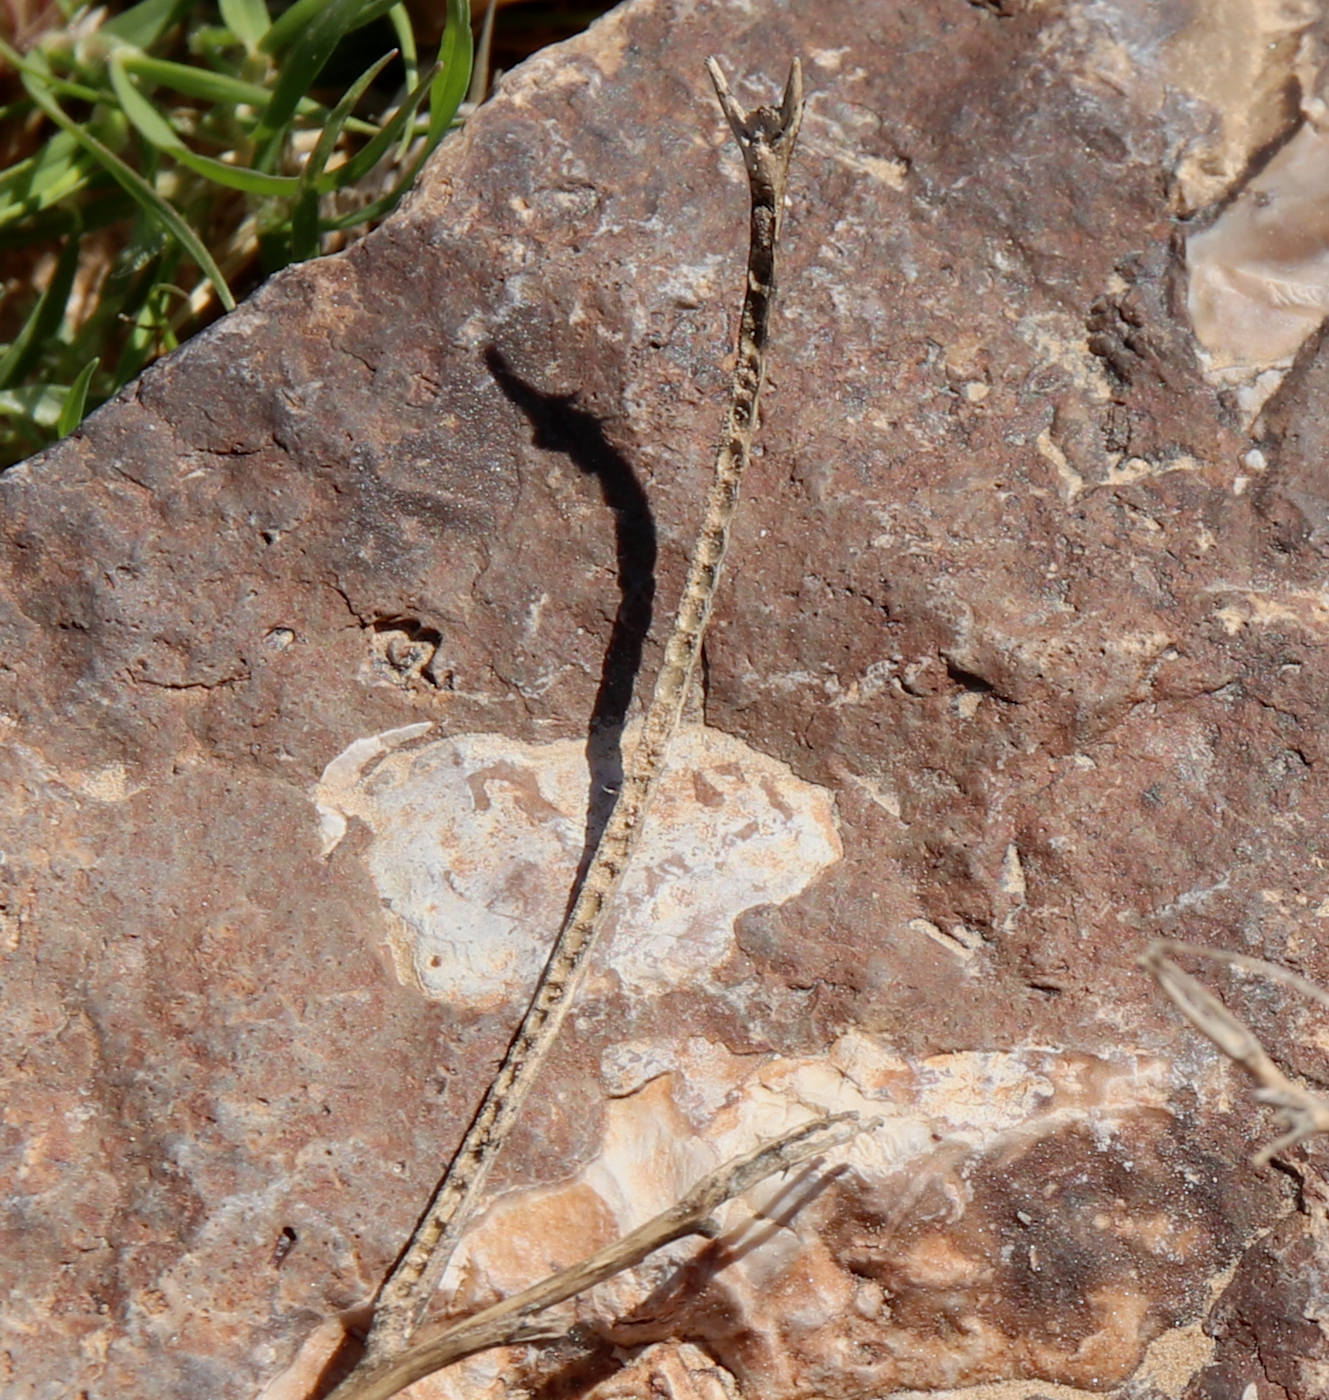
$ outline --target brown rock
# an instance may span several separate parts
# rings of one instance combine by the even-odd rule
[[[1255,1386],[1255,1393],[1287,1396],[1323,1393],[1329,1381],[1329,1355],[1321,1319],[1329,1266],[1326,1238],[1325,1201],[1321,1182],[1313,1179],[1295,1214],[1289,1216],[1244,1254],[1238,1269],[1213,1311],[1207,1325],[1217,1344],[1215,1362],[1196,1375],[1183,1400],[1215,1400],[1242,1387]]]
[[[438,1396],[605,1383],[601,1393],[854,1397],[985,1384],[1213,1397],[1242,1394],[1254,1351],[1285,1397],[1322,1396],[1299,1331],[1270,1321],[1305,1306],[1295,1270],[1268,1270],[1239,1348],[1201,1334],[1213,1287],[1289,1204],[1287,1179],[1244,1165],[1265,1125],[1219,1059],[1157,997],[1133,960],[1157,931],[1275,957],[1328,982],[1329,844],[1322,723],[1326,676],[1320,343],[1307,343],[1261,419],[1206,377],[1188,328],[1176,217],[1216,200],[1301,119],[1288,97],[1315,39],[1268,6],[1239,7],[1256,49],[1229,44],[1227,8],[1154,5],[825,3],[794,8],[624,6],[579,40],[527,63],[439,156],[408,208],[348,254],[287,272],[47,454],[3,475],[4,958],[5,1394],[173,1397],[297,1394],[400,1247],[520,1014],[513,990],[546,945],[585,838],[563,798],[614,779],[614,733],[638,656],[648,684],[696,520],[726,382],[746,220],[742,176],[701,65],[718,50],[750,102],[804,54],[811,97],[791,200],[766,420],[707,651],[701,730],[675,799],[686,840],[646,867],[636,910],[663,942],[605,954],[464,1252],[457,1303],[484,1302],[647,1216],[714,1162],[820,1108],[857,1107],[887,1120],[815,1174],[732,1207],[720,1242],[680,1247],[565,1313],[583,1324],[563,1348],[516,1350],[420,1388]],[[1314,1069],[1314,1029],[1279,990],[1236,985],[1232,1005],[1294,1069]],[[456,761],[443,829],[496,810],[491,856],[430,833],[428,768]],[[1294,1214],[1279,1225],[1279,1258],[1310,1248]],[[564,761],[588,729],[592,780]],[[619,1377],[614,1346],[649,1346]],[[735,784],[753,803],[731,830]]]

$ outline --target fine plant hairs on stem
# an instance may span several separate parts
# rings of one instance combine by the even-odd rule
[[[686,697],[708,623],[756,426],[775,291],[775,263],[789,168],[803,114],[802,66],[795,59],[780,104],[745,110],[735,100],[715,59],[707,63],[721,106],[743,156],[750,192],[750,244],[735,366],[711,484],[677,612],[635,751],[626,766],[622,786],[568,917],[555,940],[527,1010],[453,1160],[436,1187],[418,1226],[379,1293],[364,1357],[333,1394],[337,1400],[356,1400],[395,1393],[378,1388],[394,1363],[406,1354],[500,1150],[577,994],[615,892],[632,855]]]

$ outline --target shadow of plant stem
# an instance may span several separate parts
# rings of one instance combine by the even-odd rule
[[[420,1328],[493,1162],[554,1044],[590,963],[617,885],[632,856],[651,797],[661,775],[700,652],[755,431],[775,287],[775,258],[789,166],[804,110],[801,64],[794,59],[780,105],[744,110],[734,98],[718,62],[707,61],[720,103],[745,159],[751,199],[749,260],[730,399],[700,528],[691,552],[681,599],[634,754],[566,920],[560,929],[518,1029],[456,1153],[380,1293],[364,1356],[335,1393],[339,1400],[385,1400],[404,1384],[477,1349],[523,1338],[528,1317],[624,1269],[664,1243],[703,1227],[714,1205],[829,1145],[826,1129],[845,1129],[854,1115],[834,1115],[759,1148],[698,1184],[670,1210],[588,1260],[457,1324]],[[605,450],[593,454],[609,499],[636,478],[608,470],[617,460],[594,419],[575,410],[568,399],[551,401],[528,390],[496,351],[487,358],[496,377],[531,410],[544,406],[537,428],[565,427],[573,414]],[[620,533],[620,563],[635,567]],[[632,594],[620,568],[624,607]],[[640,629],[632,644],[640,655]]]
[[[589,719],[586,751],[590,776],[585,837],[569,908],[598,845],[623,777],[622,732],[652,620],[656,582],[657,538],[654,520],[644,491],[628,462],[608,440],[599,417],[575,405],[575,396],[550,394],[534,387],[515,372],[501,350],[491,345],[485,352],[485,362],[502,392],[524,415],[533,427],[533,446],[565,455],[582,473],[597,478],[604,503],[615,516],[615,552],[619,600],[601,670],[601,678]]]

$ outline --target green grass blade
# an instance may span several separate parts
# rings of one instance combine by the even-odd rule
[[[346,187],[359,182],[371,171],[400,132],[407,129],[415,111],[429,91],[439,68],[436,63],[427,72],[422,80],[402,104],[389,122],[344,165],[321,177],[319,187],[322,192]]]
[[[352,110],[377,76],[396,54],[392,50],[379,59],[354,82],[334,108],[323,128],[318,141],[300,176],[300,192],[292,219],[291,247],[292,261],[298,261],[313,256],[318,250],[319,223],[318,214],[318,199],[326,165],[332,156],[344,125]],[[330,187],[340,187],[335,179]]]
[[[261,42],[262,51],[276,58],[298,38],[299,34],[311,24],[324,4],[324,0],[296,0],[278,18],[271,26]]]
[[[424,147],[417,159],[388,193],[362,208],[323,221],[324,231],[335,231],[374,222],[390,213],[414,182],[425,162],[451,124],[468,88],[473,51],[471,33],[464,0],[448,0],[448,26],[440,53],[439,71],[431,86],[431,104],[429,130]]]
[[[8,388],[23,376],[60,328],[78,263],[79,247],[78,237],[71,236],[63,247],[54,273],[49,284],[37,299],[15,338],[0,358],[0,388]]]
[[[299,176],[279,176],[224,162],[197,154],[186,147],[182,147],[169,153],[176,161],[217,184],[257,196],[289,199],[299,192]]]
[[[177,341],[167,316],[166,307],[171,299],[178,296],[182,304],[187,304],[188,298],[174,289],[169,282],[182,258],[177,245],[172,243],[154,263],[139,273],[122,279],[122,293],[117,321],[132,321],[130,333],[123,344],[111,375],[112,386],[116,388],[130,381],[158,356],[176,345]]]
[[[434,83],[430,99],[430,122],[426,153],[431,152],[452,124],[469,88],[474,55],[474,43],[467,0],[447,0],[445,30],[438,57],[440,72]]]
[[[24,72],[22,79],[28,93],[57,126],[70,133],[132,198],[154,217],[178,240],[213,286],[223,307],[228,311],[235,309],[235,300],[220,270],[204,245],[179,214],[155,189],[112,151],[70,118],[33,75]]]
[[[62,77],[53,73],[45,66],[27,62],[17,66],[22,71],[37,72],[47,84],[52,92],[62,97],[92,104],[105,102],[109,96],[106,92]]]
[[[261,45],[263,51],[276,57],[295,44],[328,6],[330,0],[297,0],[275,21]],[[349,33],[388,12],[399,0],[359,0],[356,10],[344,27],[344,33]]]
[[[403,61],[404,75],[404,87],[408,92],[419,83],[419,71],[418,54],[413,27],[410,16],[404,4],[395,3],[389,12],[389,18],[394,30]],[[398,161],[404,160],[408,152],[411,136],[410,131],[403,131],[397,155]]]
[[[137,4],[101,25],[101,32],[142,49],[148,49],[160,36],[189,6],[191,0],[142,0]]]
[[[318,254],[320,227],[318,193],[312,186],[303,191],[294,206],[291,217],[291,229],[289,241],[290,262],[301,262]]]
[[[410,83],[418,82],[418,52],[414,32],[409,13],[405,5],[396,0],[387,13],[397,38]]]
[[[162,86],[182,95],[229,108],[248,106],[260,111],[266,106],[270,94],[267,88],[220,72],[125,50],[119,60],[126,72],[154,86]],[[327,112],[326,105],[305,97],[297,106],[296,115],[322,122]],[[378,127],[370,122],[352,118],[345,123],[348,131],[368,136],[377,133]]]
[[[164,264],[154,281],[144,289],[146,294],[140,298],[131,333],[124,346],[116,371],[116,384],[125,383],[138,375],[145,366],[176,347],[178,343],[169,314],[169,303],[177,299],[182,307],[187,307],[189,299],[185,291],[164,280],[169,273]]]
[[[256,150],[254,165],[260,169],[270,169],[279,151],[284,132],[302,97],[306,97],[340,40],[353,29],[364,0],[320,0],[310,20],[297,35],[286,52],[277,81],[254,137]],[[305,8],[306,0],[298,0],[282,20]],[[268,38],[277,31],[279,25],[274,24],[269,31]]]
[[[318,141],[301,177],[301,185],[311,185],[315,183],[334,151],[343,127],[351,112],[382,69],[397,55],[394,49],[382,56],[358,77],[334,107],[323,127]]]
[[[125,115],[147,142],[181,164],[219,185],[261,197],[289,198],[296,195],[300,186],[299,178],[272,175],[200,155],[189,148],[163,115],[138,89],[124,67],[119,54],[113,54],[107,67],[112,87]]]
[[[95,103],[104,101],[106,96],[104,92],[67,79],[53,72],[45,54],[39,49],[34,49],[25,57],[0,38],[0,56],[21,74],[32,74],[48,86],[50,90],[84,101]]]
[[[85,185],[96,166],[67,133],[57,132],[41,150],[0,174],[0,229],[20,219],[27,219],[63,202]]]
[[[409,14],[404,4],[394,2],[388,12],[388,16],[393,28],[402,57],[405,70],[405,84],[408,88],[415,85],[418,80],[418,53],[414,31]]]
[[[272,24],[264,0],[219,0],[219,9],[223,22],[244,45],[248,53],[254,53]]]
[[[353,227],[363,222],[371,222],[391,211],[414,182],[425,161],[451,125],[469,87],[473,57],[473,39],[467,0],[447,0],[446,26],[437,64],[427,77],[430,84],[430,113],[427,137],[421,154],[389,193],[364,208],[324,221],[324,229],[331,230]],[[343,170],[356,166],[374,144],[372,140]],[[408,99],[394,121],[402,117],[412,102]],[[383,128],[386,134],[393,124]]]
[[[155,86],[163,86],[183,95],[218,104],[262,106],[268,101],[269,91],[260,85],[209,69],[127,50],[116,56],[125,70]]]
[[[122,110],[130,122],[151,145],[162,151],[173,151],[184,148],[184,142],[168,121],[137,88],[125,70],[120,52],[111,55],[108,65],[108,76],[113,90]]]
[[[61,438],[73,432],[83,419],[89,387],[100,362],[95,356],[86,363],[66,393],[55,427],[56,437]]]

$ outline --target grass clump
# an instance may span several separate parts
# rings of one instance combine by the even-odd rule
[[[336,247],[381,220],[407,192],[424,161],[455,120],[471,79],[472,40],[466,0],[446,0],[446,26],[434,61],[423,61],[406,6],[389,0],[297,0],[274,18],[264,0],[144,0],[110,19],[104,10],[60,10],[61,22],[21,48],[0,39],[0,263],[6,292],[0,308],[0,469],[76,428],[83,416],[276,269]],[[332,76],[350,54],[362,68],[342,83]]]

